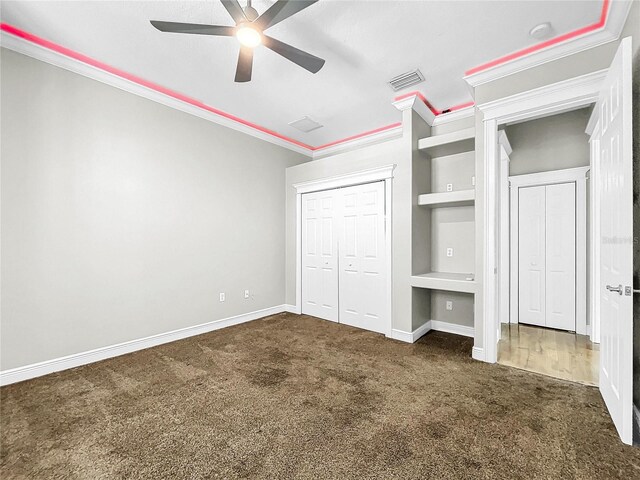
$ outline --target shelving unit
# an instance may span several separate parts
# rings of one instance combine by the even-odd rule
[[[475,276],[475,127],[456,130],[449,133],[427,136],[418,140],[419,153],[412,158],[413,193],[414,199],[412,210],[412,270],[409,282],[412,289],[412,308],[414,326],[430,320],[458,322],[465,325],[473,324],[474,303],[478,285]]]
[[[423,138],[418,141],[418,149],[433,157],[442,157],[470,151],[474,150],[475,138],[475,128],[468,128],[450,133]]]
[[[432,272],[424,274],[411,276],[411,283],[412,287],[470,293],[475,293],[476,287],[475,276],[471,274],[449,273],[437,272]]]
[[[469,206],[474,205],[475,199],[475,190],[461,190],[459,191],[436,193],[422,194],[418,196],[418,205],[431,208],[459,206]]]

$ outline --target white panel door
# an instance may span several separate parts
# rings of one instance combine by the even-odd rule
[[[519,322],[541,326],[545,326],[545,260],[545,226],[545,204],[546,198],[544,186],[519,188],[519,212],[518,219],[519,263],[518,268]]]
[[[631,37],[622,40],[605,80],[596,107],[600,115],[601,138],[600,143],[600,200],[601,236],[599,240],[601,256],[600,267],[600,317],[601,333],[600,356],[600,390],[622,441],[628,444],[632,444],[632,391],[633,327],[631,287],[632,283],[632,248],[633,242],[632,219],[632,67]]]
[[[335,189],[330,191],[316,192],[302,195],[302,304],[301,309],[302,313],[337,322],[338,318],[338,263],[337,246],[338,236],[336,232],[337,221],[336,202],[337,195]]]
[[[544,186],[546,194],[545,201],[546,210],[545,233],[546,238],[545,243],[546,247],[545,254],[546,261],[545,278],[545,326],[551,328],[574,331],[576,327],[576,193],[575,182]]]
[[[339,248],[340,254],[339,266],[340,276],[339,318],[341,323],[381,333],[385,331],[387,308],[385,254],[385,206],[384,181],[339,189],[340,219],[341,224]]]

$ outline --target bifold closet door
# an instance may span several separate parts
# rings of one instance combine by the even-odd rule
[[[518,189],[519,200],[518,230],[519,250],[518,269],[519,275],[518,290],[519,322],[534,325],[545,326],[545,252],[545,186],[536,186]]]
[[[519,248],[519,322],[529,324],[564,330],[575,330],[576,320],[576,218],[575,182],[543,186],[525,187],[519,189],[519,211],[518,226]]]
[[[385,332],[385,320],[387,313],[385,239],[385,207],[384,182],[376,182],[338,190],[340,208],[339,267],[339,317],[341,323],[381,333]]]
[[[546,186],[546,310],[546,326],[551,328],[574,331],[576,327],[576,199],[575,183],[566,183]]]
[[[336,232],[337,220],[337,194],[335,189],[330,191],[316,192],[302,195],[302,304],[301,309],[302,313],[337,322],[338,318],[338,262],[337,245],[338,237]]]

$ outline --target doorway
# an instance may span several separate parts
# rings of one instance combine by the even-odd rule
[[[503,257],[511,279],[506,287],[508,309],[501,318],[500,341],[498,347],[498,363],[589,385],[598,385],[598,347],[589,337],[591,326],[587,304],[587,273],[589,266],[587,251],[587,214],[588,210],[587,187],[590,168],[589,138],[585,131],[592,108],[584,108],[560,114],[504,126],[502,136],[510,144],[503,173],[508,175],[508,198],[501,198],[501,206],[506,207],[509,229],[505,243],[509,254]]]

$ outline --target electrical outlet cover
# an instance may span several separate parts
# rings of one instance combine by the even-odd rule
[[[453,248],[447,248],[446,251],[446,256],[449,257],[453,257]]]
[[[225,300],[225,293],[221,292],[219,295],[219,300],[220,302],[224,302]]]
[[[449,311],[453,310],[453,302],[451,301],[446,301],[446,310],[450,310]]]
[[[446,186],[446,191],[448,192],[452,192],[453,190],[453,185],[452,183],[448,183]]]

